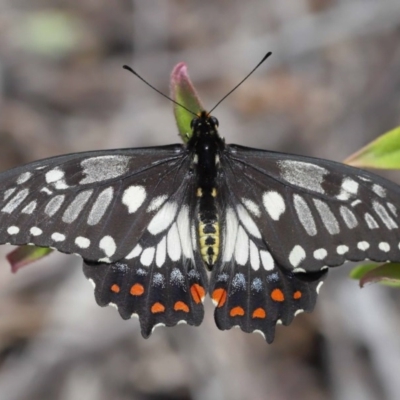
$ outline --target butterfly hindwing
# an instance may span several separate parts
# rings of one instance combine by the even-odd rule
[[[84,274],[94,283],[96,301],[100,306],[115,305],[123,319],[128,319],[134,316],[139,318],[142,334],[145,338],[149,337],[156,325],[173,326],[182,322],[197,326],[202,322],[204,313],[203,301],[207,284],[201,270],[196,269],[195,265],[189,258],[178,263],[170,261],[168,254],[165,264],[159,269],[154,261],[150,266],[141,266],[140,261],[134,259],[129,261],[107,264],[84,262]]]
[[[91,263],[84,261],[84,274],[95,283],[95,298],[100,306],[112,304],[116,306],[122,318],[127,319],[134,315],[139,317],[143,336],[148,337],[156,325],[172,326],[182,322],[198,326],[202,321],[204,312],[202,303],[207,289],[207,277],[197,248],[198,236],[195,226],[196,203],[194,198],[193,181],[189,180],[172,195],[153,217],[132,251],[117,263],[108,264]]]
[[[215,312],[216,325],[223,330],[236,326],[240,327],[245,332],[259,331],[269,343],[273,341],[276,323],[281,323],[288,326],[296,315],[302,312],[311,312],[315,305],[319,289],[327,273],[327,269],[313,273],[294,273],[282,267],[276,260],[263,239],[262,235],[251,215],[243,205],[235,202],[235,198],[231,194],[228,186],[221,182],[219,194],[221,199],[222,245],[220,259],[214,267],[210,284],[210,295],[216,307]]]
[[[210,294],[216,307],[215,312],[215,320],[219,329],[223,330],[238,326],[245,332],[260,332],[269,343],[273,342],[276,324],[289,325],[295,316],[303,312],[311,312],[314,308],[320,287],[327,274],[327,270],[306,274],[295,274],[288,271],[276,264],[273,269],[267,270],[262,266],[256,271],[250,266],[250,259],[244,267],[236,263],[223,263],[216,268],[212,278]]]

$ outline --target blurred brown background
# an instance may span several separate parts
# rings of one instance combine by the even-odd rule
[[[159,0],[0,0],[0,171],[32,160],[64,153],[95,149],[167,144],[179,141],[170,103],[121,68],[128,63],[164,92],[168,92],[169,74],[176,63],[184,61],[205,105],[210,108],[270,50],[274,55],[246,83],[216,110],[221,132],[227,141],[257,147],[342,160],[378,135],[400,124],[400,0],[223,0],[219,1]],[[113,308],[100,309],[95,303],[91,285],[84,279],[79,258],[54,254],[13,276],[4,257],[12,248],[0,247],[0,400],[156,400],[237,400],[400,399],[400,296],[400,292],[373,285],[361,291],[356,282],[347,279],[349,266],[332,271],[312,315],[300,315],[290,327],[278,327],[275,343],[267,345],[260,336],[245,334],[237,330],[221,333],[214,324],[212,304],[206,301],[206,317],[201,327],[158,328],[148,341],[141,337],[137,320],[123,322]],[[400,173],[390,173],[389,177],[400,182]]]

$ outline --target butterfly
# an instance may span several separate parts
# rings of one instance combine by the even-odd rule
[[[114,305],[123,319],[137,316],[146,339],[158,325],[172,326],[182,323],[198,326],[204,317],[203,301],[208,292],[215,306],[215,320],[219,329],[224,330],[239,326],[244,332],[260,332],[269,344],[274,340],[276,324],[288,325],[298,313],[313,311],[320,288],[330,267],[342,265],[346,260],[400,261],[400,236],[398,210],[400,203],[400,187],[375,174],[332,161],[226,144],[219,132],[218,119],[203,110],[193,118],[187,143],[166,146],[82,152],[41,160],[0,173],[0,244],[31,245],[52,248],[67,254],[74,253],[82,257],[84,274],[94,284],[96,301],[101,306]]]

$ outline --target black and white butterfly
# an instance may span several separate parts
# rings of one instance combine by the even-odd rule
[[[100,306],[115,305],[123,319],[139,316],[143,336],[148,337],[156,325],[172,326],[182,322],[198,326],[202,321],[204,312],[202,302],[208,290],[216,306],[215,317],[217,326],[223,330],[238,326],[245,332],[260,332],[272,343],[277,322],[287,326],[298,313],[312,311],[328,267],[338,266],[349,260],[400,261],[400,232],[399,227],[400,187],[374,174],[331,161],[225,144],[218,132],[218,120],[202,111],[192,122],[192,134],[188,143],[161,147],[85,152],[44,159],[0,174],[0,243],[25,244],[54,248],[65,253],[76,253],[83,258],[84,274],[94,283],[96,301]],[[212,271],[209,284],[206,268]]]

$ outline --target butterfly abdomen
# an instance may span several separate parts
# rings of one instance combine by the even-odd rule
[[[218,257],[220,244],[220,233],[218,216],[214,198],[217,193],[215,187],[211,192],[202,193],[202,197],[200,198],[199,232],[200,252],[203,260],[211,270]]]

